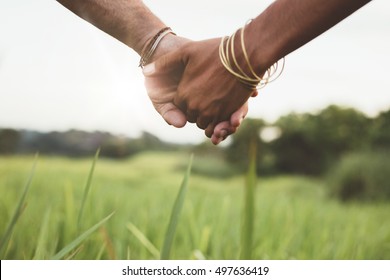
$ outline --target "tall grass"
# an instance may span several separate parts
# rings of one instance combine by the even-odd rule
[[[161,259],[166,260],[170,258],[170,254],[174,237],[181,212],[183,207],[184,201],[187,191],[189,178],[190,176],[193,158],[192,154],[183,180],[178,194],[174,204],[169,222],[166,232],[164,241],[161,253]]]
[[[47,244],[46,243],[50,240],[49,237],[50,237],[49,226],[51,211],[51,207],[50,209],[49,207],[44,215],[42,223],[40,228],[40,232],[38,236],[37,244],[33,258],[34,259],[36,260],[43,259],[47,258],[47,254],[46,249]]]
[[[183,179],[183,170],[177,168],[184,160],[188,161],[188,155],[180,153],[161,153],[152,152],[140,154],[125,161],[98,160],[93,175],[93,190],[88,193],[81,223],[90,229],[102,218],[115,211],[114,215],[99,226],[84,239],[77,239],[82,235],[77,226],[79,211],[85,190],[85,180],[91,169],[91,159],[75,160],[51,157],[41,157],[25,201],[28,201],[28,211],[24,211],[15,224],[3,254],[2,259],[62,258],[85,259],[157,259],[164,242],[167,225],[178,191],[177,187]],[[250,258],[255,259],[390,259],[390,224],[388,220],[390,205],[385,203],[345,204],[329,198],[321,181],[307,177],[281,176],[261,179],[261,188],[254,188],[255,206],[253,210],[253,225]],[[191,173],[191,184],[176,227],[174,240],[169,255],[169,259],[232,259],[243,258],[243,233],[239,230],[242,219],[242,202],[245,198],[242,175],[217,179]],[[30,169],[31,157],[0,157],[0,233],[5,233],[12,218],[23,190],[23,170]],[[129,230],[130,221],[154,248],[154,254]],[[61,251],[70,244],[74,244],[65,252]]]
[[[77,224],[78,226],[78,228],[80,228],[83,214],[84,214],[85,205],[86,203],[87,197],[89,193],[91,188],[93,175],[95,168],[96,163],[98,159],[100,151],[100,149],[97,149],[90,169],[84,190],[83,196],[79,212]]]
[[[36,155],[32,170],[23,191],[13,215],[7,227],[3,236],[0,241],[0,253],[2,253],[9,241],[16,224],[24,208],[28,190],[29,190],[33,177],[34,177],[38,156]],[[53,259],[62,259],[79,245],[102,225],[112,217],[113,213],[103,219],[83,233],[75,238],[75,239],[63,248],[57,253],[50,258]],[[44,215],[42,224],[41,226],[37,244],[33,258],[36,259],[45,258],[45,244],[50,235],[49,230],[49,221],[51,210],[49,207]],[[90,170],[85,188],[79,215],[79,223],[82,216],[85,204],[90,188],[95,164],[100,150],[98,150],[92,163],[92,166]],[[6,256],[6,252],[4,252],[4,256]]]
[[[38,156],[38,154],[36,154],[33,166],[28,179],[25,185],[25,186],[18,203],[15,209],[11,219],[3,235],[0,240],[0,255],[3,259],[3,253],[5,256],[6,252],[6,247],[8,243],[16,224],[23,211],[25,206],[25,202],[27,194],[30,188],[31,183],[35,172]]]
[[[169,222],[166,231],[162,248],[160,253],[152,243],[134,224],[130,223],[127,226],[128,228],[154,257],[158,257],[162,260],[166,260],[170,259],[170,254],[177,227],[184,203],[185,197],[187,192],[189,180],[190,177],[193,159],[193,155],[191,155],[189,163],[177,196],[172,209]]]
[[[244,260],[252,259],[253,241],[254,230],[255,198],[255,189],[257,181],[256,168],[256,155],[257,155],[256,151],[257,147],[256,146],[255,141],[252,141],[249,150],[249,157],[250,161],[249,166],[246,177],[244,193],[244,201],[242,218],[243,220],[242,224],[241,239],[241,248],[240,259],[246,259]]]
[[[70,243],[53,256],[50,258],[53,260],[58,260],[63,258],[78,246],[101,226],[111,218],[114,213],[112,213],[103,219],[93,226],[83,233],[77,237]]]
[[[159,259],[160,257],[160,253],[158,249],[152,243],[142,232],[142,231],[137,228],[133,223],[129,222],[127,225],[128,230],[136,237],[139,241],[150,253],[155,259]]]

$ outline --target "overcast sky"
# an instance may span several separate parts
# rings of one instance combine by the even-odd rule
[[[64,130],[72,128],[88,130],[102,130],[136,137],[142,129],[150,132],[165,140],[180,142],[198,142],[204,140],[203,132],[191,123],[181,130],[168,126],[154,110],[143,86],[143,77],[138,65],[139,57],[134,51],[75,16],[53,0],[0,0],[0,127],[24,128],[42,130]],[[390,0],[375,0],[335,27],[295,52],[286,57],[286,65],[283,75],[275,82],[263,89],[258,97],[250,100],[250,117],[260,117],[272,122],[282,115],[292,112],[314,112],[332,104],[357,108],[371,116],[390,108]],[[273,1],[255,0],[225,1],[215,0],[180,1],[176,0],[149,0],[144,2],[178,34],[196,40],[229,35],[260,12]]]

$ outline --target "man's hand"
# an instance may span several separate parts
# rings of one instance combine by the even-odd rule
[[[166,121],[167,123],[176,127],[183,127],[187,121],[196,122],[199,128],[204,129],[206,134],[214,144],[218,144],[228,136],[236,131],[248,110],[246,100],[252,93],[227,72],[219,62],[218,49],[215,49],[217,39],[195,43],[183,38],[170,35],[162,41],[153,59],[156,61],[144,67],[144,73],[146,77],[145,84],[150,98],[155,108]],[[230,101],[230,90],[239,92],[240,97]],[[222,80],[212,74],[216,69],[224,75]],[[209,50],[210,46],[215,50],[212,54]],[[216,67],[216,61],[220,64]],[[194,54],[190,52],[198,51]]]
[[[173,102],[175,93],[172,89],[175,85],[179,83],[181,75],[180,73],[169,73],[169,75],[165,75],[164,77],[152,78],[144,82],[149,85],[152,90],[148,90],[148,95],[151,100],[153,105],[157,111],[169,125],[179,128],[183,127],[187,122],[186,118],[182,111],[175,106]],[[151,59],[153,61],[170,52],[176,51],[179,49],[189,41],[188,39],[170,34],[168,33],[160,43],[156,51]]]
[[[189,41],[180,48],[176,50],[158,58],[155,62],[144,67],[145,82],[148,93],[155,107],[168,123],[176,126],[183,124],[183,116],[179,116],[172,105],[176,106],[184,113],[186,120],[197,124],[199,128],[204,129],[207,137],[211,137],[214,144],[218,143],[229,135],[235,132],[247,112],[247,99],[258,92],[249,89],[241,83],[226,70],[220,61],[218,51],[220,39],[212,39],[204,41],[196,42]],[[169,105],[166,104],[169,99]]]

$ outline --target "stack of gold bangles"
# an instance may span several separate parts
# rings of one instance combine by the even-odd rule
[[[251,89],[258,89],[262,88],[267,84],[277,79],[281,74],[284,68],[285,60],[283,57],[282,62],[282,66],[280,71],[278,71],[279,62],[277,62],[267,69],[266,73],[261,77],[256,74],[249,60],[245,45],[244,34],[246,25],[240,29],[241,30],[240,34],[241,48],[248,68],[250,72],[250,75],[244,72],[244,70],[239,65],[236,58],[234,46],[234,41],[238,30],[232,34],[231,36],[223,37],[221,41],[219,49],[219,53],[220,59],[225,68],[233,75],[242,83],[246,85]]]

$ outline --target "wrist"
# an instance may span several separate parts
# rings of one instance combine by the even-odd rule
[[[139,66],[143,67],[151,62],[152,57],[156,51],[157,48],[161,42],[164,38],[166,36],[170,34],[176,35],[171,29],[170,27],[164,27],[155,35],[154,35],[152,39],[150,39],[144,47],[142,51],[140,57],[141,55]]]
[[[139,34],[138,39],[134,45],[135,46],[132,46],[128,45],[133,49],[141,56],[142,51],[143,51],[150,41],[165,25],[161,23],[159,24],[153,24],[149,26],[144,26],[140,31],[139,29]]]
[[[220,59],[225,68],[242,83],[251,89],[255,90],[263,87],[270,82],[278,78],[282,72],[284,67],[284,57],[280,69],[278,61],[273,58],[276,57],[277,52],[274,52],[274,48],[267,44],[264,43],[267,36],[259,36],[253,31],[257,31],[258,25],[252,25],[248,28],[252,21],[235,32],[230,36],[223,38],[220,44],[219,51]]]
[[[262,74],[277,61],[279,60],[276,53],[277,47],[275,45],[276,37],[273,41],[268,35],[265,29],[261,29],[261,23],[258,23],[255,19],[248,24],[245,29],[245,36],[246,48],[248,55],[250,61],[256,73]]]
[[[151,62],[168,53],[172,51],[174,51],[178,49],[188,42],[190,41],[190,40],[183,37],[172,34],[167,34],[161,41],[150,60],[150,62]]]
[[[139,66],[143,67],[164,55],[170,52],[177,50],[189,41],[188,39],[181,37],[175,35],[169,27],[165,27],[158,32],[155,36],[148,41],[144,47],[141,53],[140,63]]]

